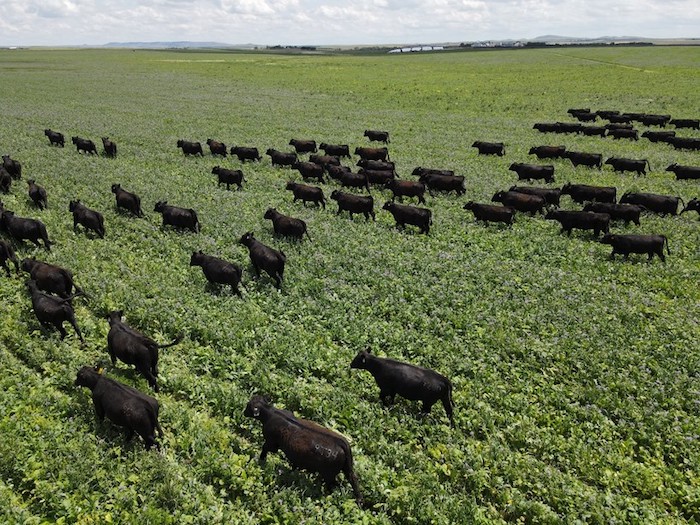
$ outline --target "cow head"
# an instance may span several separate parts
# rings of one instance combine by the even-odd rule
[[[35,180],[33,179],[29,179],[28,181],[27,179],[28,186],[32,186],[31,185],[35,184]]]
[[[115,324],[121,323],[121,322],[123,315],[123,310],[114,310],[109,313],[107,317],[109,325],[111,326]]]
[[[116,194],[121,188],[120,184],[112,184],[111,189],[112,192]]]
[[[391,201],[386,201],[382,208],[384,210],[392,211],[395,207],[397,205]]]
[[[239,240],[239,244],[245,245],[246,246],[250,246],[255,239],[254,237],[254,233],[252,232],[246,232]]]
[[[493,196],[491,200],[493,201],[491,202],[500,202],[503,200],[505,193],[504,191],[497,191]]]
[[[214,174],[219,174],[221,167],[220,166],[216,166],[212,169],[211,173]]]
[[[673,163],[667,167],[665,171],[675,171],[678,167],[679,166],[677,163]]]
[[[265,213],[264,215],[264,219],[273,219],[277,214],[277,210],[274,208],[268,208]]]
[[[472,201],[468,201],[463,207],[463,209],[468,210],[472,210],[474,207],[475,203]]]
[[[200,251],[194,252],[192,253],[190,262],[190,266],[201,266],[203,257],[204,255],[201,249]]]
[[[182,148],[184,145],[184,141],[183,139],[179,139],[177,142],[177,147],[178,147]]]
[[[167,206],[167,201],[159,201],[155,204],[154,211],[154,212],[158,212],[162,213],[164,211],[166,204]]]
[[[80,201],[79,199],[77,200],[71,200],[69,203],[69,211],[72,212],[76,210],[76,208],[80,205]]]
[[[297,187],[297,183],[293,181],[288,181],[285,187],[286,190],[293,190]]]
[[[607,233],[609,234],[604,234],[602,238],[598,241],[601,242],[599,243],[612,245],[617,237],[617,235]]]
[[[37,261],[33,258],[26,258],[21,261],[21,268],[22,270],[30,273],[37,263]]]
[[[371,349],[367,347],[367,349],[360,351],[352,361],[350,365],[351,368],[360,369],[367,369],[371,356]]]
[[[78,371],[77,376],[75,382],[75,386],[81,386],[90,388],[92,391],[101,377],[102,376],[101,369],[97,367],[92,367],[84,366]]]
[[[263,411],[271,406],[270,402],[264,397],[259,395],[253,395],[244,410],[244,416],[248,417],[252,417],[256,419],[260,419]]]
[[[512,163],[509,168],[509,170],[516,170],[520,165],[521,167],[521,163]]]
[[[337,190],[333,190],[333,191],[330,196],[331,199],[336,200],[339,198],[340,194],[341,193]]]

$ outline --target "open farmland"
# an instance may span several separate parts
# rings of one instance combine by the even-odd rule
[[[591,48],[366,57],[84,50],[0,51],[0,152],[22,161],[23,175],[1,199],[8,210],[44,221],[54,245],[50,252],[21,243],[16,252],[69,268],[89,297],[74,299],[77,320],[87,342],[42,329],[33,314],[24,275],[0,276],[0,523],[436,523],[503,522],[678,523],[700,521],[700,223],[697,212],[671,217],[643,214],[641,226],[614,224],[615,233],[658,233],[668,236],[671,253],[664,264],[641,255],[609,261],[610,246],[596,243],[589,231],[560,236],[558,223],[520,214],[511,227],[477,224],[463,206],[467,200],[483,202],[517,182],[510,162],[538,162],[527,150],[541,144],[649,160],[652,170],[644,177],[572,166],[568,160],[554,160],[556,188],[567,182],[618,187],[618,197],[630,190],[700,198],[700,181],[678,181],[664,169],[671,163],[700,166],[700,152],[679,151],[664,143],[537,133],[533,122],[570,121],[568,107],[586,107],[700,118],[700,51],[696,48]],[[396,229],[391,215],[380,207],[391,193],[373,187],[377,222],[337,214],[334,200],[323,210],[296,202],[283,185],[298,172],[271,167],[269,158],[243,165],[234,159],[183,156],[175,141],[217,139],[231,145],[288,150],[291,137],[365,147],[364,129],[390,130],[389,152],[404,180],[416,166],[451,169],[466,178],[466,195],[426,195],[434,219],[429,236]],[[163,343],[183,332],[183,342],[160,353],[161,452],[146,451],[138,438],[125,445],[123,431],[110,423],[96,423],[89,391],[72,386],[81,365],[108,364],[106,314],[122,308],[126,322]],[[329,494],[315,475],[293,470],[282,454],[271,454],[264,466],[256,462],[263,442],[260,422],[242,416],[252,393],[267,393],[277,405],[338,431],[349,438],[366,509],[358,509],[346,478]],[[418,404],[401,399],[387,409],[380,404],[374,379],[365,371],[348,369],[353,356],[369,346],[375,353],[438,370],[453,380],[456,428],[451,428],[440,403],[422,417]],[[242,297],[208,288],[200,269],[188,266],[191,253],[199,249],[243,265]],[[237,241],[247,231],[288,255],[281,292],[266,276],[254,282],[246,248]],[[153,206],[160,201],[197,210],[203,230],[197,234],[163,228]],[[263,213],[270,206],[306,221],[312,242],[277,239]],[[106,238],[73,230],[67,203],[77,198],[105,215]],[[116,159],[78,154],[69,140],[75,134],[98,142],[107,134],[120,148]],[[113,182],[141,196],[145,219],[114,210]],[[216,186],[215,165],[243,169],[246,181],[241,192]],[[146,380],[120,361],[106,375],[152,394]],[[47,188],[49,208],[41,212],[27,199],[26,178]],[[505,157],[477,156],[474,140],[504,141]],[[64,132],[66,148],[50,147],[44,128]],[[322,185],[327,198],[338,185],[333,181]],[[581,209],[564,196],[563,209]],[[678,130],[679,135],[700,136],[698,130]]]

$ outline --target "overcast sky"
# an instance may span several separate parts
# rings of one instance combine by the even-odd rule
[[[700,0],[327,0],[0,0],[0,45],[97,45],[115,41],[213,41],[233,44],[252,43],[265,45],[385,44],[456,42],[493,39],[528,38],[551,34],[582,37],[612,36],[677,37],[700,37]]]

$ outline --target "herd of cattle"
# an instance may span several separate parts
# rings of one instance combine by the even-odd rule
[[[351,157],[348,145],[292,139],[293,152],[283,152],[270,148],[266,152],[273,166],[286,166],[298,172],[303,180],[325,183],[327,176],[353,192],[333,189],[329,197],[338,203],[337,215],[345,211],[375,220],[373,188],[389,190],[393,197],[381,207],[392,214],[398,227],[412,224],[428,235],[433,218],[430,209],[396,203],[396,198],[416,198],[419,204],[425,204],[425,191],[466,193],[464,178],[450,170],[416,167],[412,173],[418,180],[399,179],[387,147],[356,147],[353,153],[359,157],[357,173],[340,161]],[[512,224],[516,212],[545,214],[545,219],[559,221],[563,233],[582,229],[605,234],[599,242],[612,245],[614,254],[647,253],[650,260],[655,254],[665,261],[663,250],[669,251],[665,235],[610,235],[609,222],[618,220],[639,225],[641,212],[676,215],[680,197],[642,193],[626,193],[617,201],[617,188],[568,183],[559,188],[516,185],[492,195],[492,203],[467,202],[463,208],[472,212],[477,221]],[[363,503],[347,439],[315,423],[295,417],[291,412],[273,407],[267,399],[253,395],[243,414],[261,420],[265,439],[259,460],[264,461],[268,452],[282,450],[293,466],[319,473],[329,489],[335,485],[337,475],[342,471],[350,482],[358,504]],[[27,285],[36,317],[43,327],[54,326],[65,337],[64,322],[69,323],[84,343],[72,306],[73,298],[87,294],[74,283],[71,271],[33,258],[17,259],[12,243],[0,239],[0,261],[10,277],[9,261],[29,274]],[[163,434],[158,423],[158,400],[126,385],[105,377],[100,368],[82,367],[74,383],[90,388],[97,417],[127,428],[129,439],[137,432],[147,447],[157,446],[156,433]],[[396,395],[423,402],[422,410],[427,413],[440,400],[453,426],[452,386],[448,378],[432,370],[372,355],[369,349],[358,353],[350,367],[368,370],[376,380],[383,404],[390,404]],[[134,367],[158,393],[158,349],[178,344],[182,336],[167,344],[159,344],[124,322],[122,310],[109,313],[108,351],[113,365],[119,360]],[[285,253],[264,244],[247,231],[238,242],[247,247],[256,277],[263,271],[281,288],[286,260]],[[218,285],[230,285],[234,294],[241,295],[239,288],[243,272],[238,264],[199,251],[191,253],[190,266],[200,266],[208,282]],[[17,244],[25,240],[52,249],[45,225],[37,219],[18,217],[0,203],[0,226]],[[650,118],[655,116],[569,110],[572,115],[586,122],[602,117],[612,120],[601,136],[617,136],[610,131],[632,129],[628,123],[638,119],[648,125],[671,125],[698,129],[697,121]],[[563,146],[535,146],[528,152],[540,158],[569,158],[574,166],[603,167],[602,154],[569,151]],[[196,210],[155,202],[154,211],[162,215],[163,225],[200,232],[200,222]],[[296,239],[311,239],[305,221],[268,208],[263,217],[272,221],[274,233]],[[69,204],[75,231],[79,225],[102,238],[106,235],[103,215],[74,199]],[[260,161],[262,157],[256,147],[229,146],[210,138],[206,143],[212,156],[237,156],[242,163]],[[513,162],[510,166],[520,180],[554,182],[554,166]],[[325,208],[326,201],[323,188],[289,180],[285,187],[298,200]],[[116,206],[138,217],[144,217],[139,196],[113,184]],[[13,181],[22,178],[21,163],[4,154],[0,177],[0,191],[9,192]],[[242,170],[215,166],[210,173],[217,175],[217,183],[242,189],[246,180]],[[633,171],[644,175],[648,161],[611,157],[604,162],[617,171]],[[535,124],[540,131],[589,134],[590,128],[577,123]],[[29,179],[29,196],[40,211],[48,206],[47,191]],[[505,144],[477,141],[472,145],[485,155],[505,155]],[[668,169],[681,178],[699,178],[700,167],[671,165]],[[185,155],[204,155],[202,143],[178,140],[177,145]],[[71,139],[79,153],[98,154],[94,142],[77,136]],[[561,195],[569,195],[574,202],[584,204],[583,211],[559,211]],[[364,137],[389,144],[389,132],[365,130]],[[64,135],[48,129],[44,131],[51,145],[64,147]],[[102,139],[105,156],[116,158],[117,145],[106,137]],[[695,197],[680,211],[700,210],[700,201]],[[664,141],[675,145],[675,132],[665,132]],[[646,132],[642,136],[660,142],[659,136]],[[300,155],[309,153],[308,160],[301,160]]]

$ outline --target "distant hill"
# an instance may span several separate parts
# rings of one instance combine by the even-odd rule
[[[574,37],[555,35],[546,35],[524,40],[535,42],[569,43],[572,42],[588,42],[592,43],[603,42],[637,42],[650,41],[651,39],[643,37],[633,36],[612,36],[590,37]]]
[[[176,41],[166,41],[162,42],[110,42],[101,47],[120,48],[162,49],[203,48],[214,48],[218,49],[225,48],[236,48],[251,49],[258,46],[254,44],[232,44],[217,42]]]

